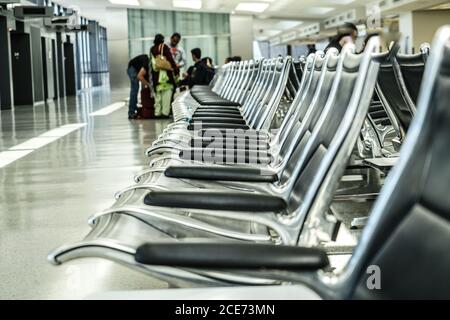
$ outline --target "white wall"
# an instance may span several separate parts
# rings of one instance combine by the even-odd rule
[[[230,21],[231,43],[231,56],[241,56],[244,60],[253,59],[253,43],[254,39],[253,30],[253,16],[239,15],[230,15]]]
[[[419,11],[413,12],[413,25],[414,35],[413,44],[417,53],[420,49],[421,44],[426,43],[431,43],[433,39],[436,32],[441,26],[450,24],[450,10],[433,10],[429,11]]]
[[[407,54],[405,53],[409,54],[412,53],[413,41],[413,13],[411,12],[404,12],[406,13],[401,13],[399,16],[399,30],[402,35],[401,44],[401,52]]]
[[[436,32],[441,26],[450,23],[450,10],[431,10],[429,11],[419,11],[407,12],[400,14],[399,25],[403,40],[402,47],[402,52],[407,53],[412,53],[412,48],[416,52],[418,52],[422,43],[431,43]],[[404,50],[405,46],[408,50]]]
[[[126,71],[129,60],[128,31],[128,27],[127,10],[123,8],[107,8],[106,18],[103,24],[107,29],[108,35],[109,68],[110,72],[110,82],[112,88],[124,88],[129,86],[129,80],[127,76]]]

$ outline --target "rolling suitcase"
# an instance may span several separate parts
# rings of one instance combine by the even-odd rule
[[[154,107],[155,101],[150,89],[151,88],[143,88],[141,91],[141,100],[142,108],[139,109],[139,117],[142,119],[154,119],[155,117],[155,111]]]

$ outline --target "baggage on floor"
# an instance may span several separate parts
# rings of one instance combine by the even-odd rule
[[[154,119],[155,117],[155,108],[154,110],[155,101],[154,97],[151,92],[150,88],[146,87],[148,88],[143,88],[141,91],[141,98],[142,108],[139,109],[139,114],[140,118],[145,119]]]

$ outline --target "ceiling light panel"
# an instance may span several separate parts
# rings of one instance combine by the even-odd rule
[[[240,2],[235,9],[235,11],[246,12],[262,13],[263,12],[268,8],[270,4],[266,2]]]
[[[140,6],[140,4],[138,0],[109,0],[110,3],[117,5],[135,6]]]
[[[335,10],[335,8],[329,7],[308,7],[304,9],[301,11],[305,14],[316,15],[324,15],[331,12]]]
[[[173,7],[178,8],[195,9],[197,10],[202,8],[202,0],[173,0]]]

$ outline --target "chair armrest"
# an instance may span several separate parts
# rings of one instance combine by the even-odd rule
[[[364,164],[366,164],[371,167],[379,170],[383,172],[387,172],[394,167],[397,163],[399,158],[397,157],[393,157],[395,158],[380,158],[364,159]]]
[[[149,244],[141,245],[137,250],[135,256],[135,260],[139,263],[150,265],[197,268],[243,269],[265,269],[288,270],[297,270],[311,271],[325,268],[329,266],[328,258],[325,252],[319,249],[311,248],[257,244],[249,244],[201,243],[167,243]]]
[[[201,161],[206,163],[229,164],[268,164],[272,161],[271,154],[266,151],[268,150],[255,150],[233,149],[199,148],[194,148],[190,149],[186,149],[179,152],[179,157],[184,160]]]
[[[193,131],[197,129],[197,128],[204,129],[237,129],[246,130],[251,129],[246,125],[240,124],[220,123],[207,123],[197,124],[197,122],[194,126],[194,124],[190,124],[187,128],[189,131]]]
[[[265,173],[260,169],[232,167],[220,167],[214,166],[210,167],[206,166],[171,166],[166,169],[164,173],[166,177],[175,178],[192,179],[212,181],[230,181],[253,182],[261,182],[272,183],[278,181],[278,177],[276,174],[269,172]]]
[[[152,191],[145,196],[144,201],[146,205],[152,206],[174,208],[217,210],[247,212],[272,212],[276,213],[284,211],[288,206],[284,199],[274,196],[262,194],[239,192],[230,193],[195,191],[182,191],[178,192],[164,191]]]
[[[242,149],[263,150],[267,150],[270,148],[270,144],[264,140],[257,140],[252,137],[246,138],[245,137],[239,138],[238,137],[234,138],[219,137],[217,138],[212,137],[210,138],[195,138],[190,140],[189,145],[193,148],[205,148],[209,147],[220,148],[229,148]]]
[[[218,117],[206,117],[202,118],[195,118],[191,119],[189,123],[201,126],[203,124],[208,124],[213,123],[211,124],[216,124],[220,123],[221,124],[242,125],[246,125],[245,121],[242,117],[238,118]]]

